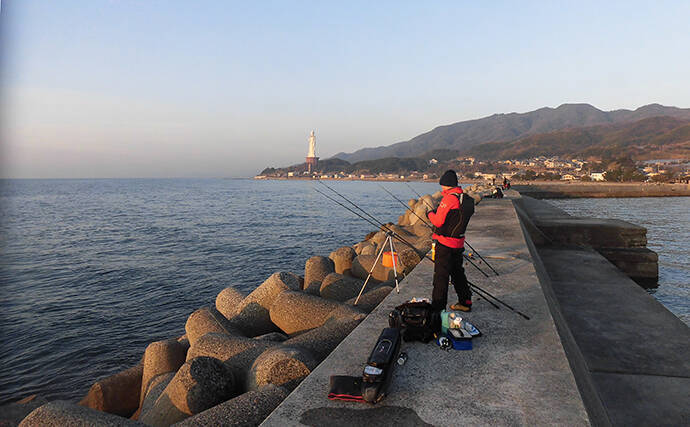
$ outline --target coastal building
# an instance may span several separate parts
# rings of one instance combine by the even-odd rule
[[[315,134],[314,130],[312,130],[309,137],[309,146],[308,153],[306,158],[307,170],[310,174],[315,171],[318,164],[319,159],[315,154]]]
[[[604,174],[605,176],[605,172],[592,172],[590,175],[590,179],[593,181],[604,181],[605,179]]]

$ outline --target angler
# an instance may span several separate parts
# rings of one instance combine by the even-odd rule
[[[464,234],[470,217],[474,212],[474,199],[464,194],[458,184],[457,176],[454,170],[448,170],[441,177],[439,183],[442,188],[443,197],[436,212],[432,210],[426,215],[435,228],[432,237],[434,241],[434,270],[432,300],[432,307],[439,312],[446,309],[448,294],[448,283],[450,277],[458,297],[458,302],[450,306],[451,310],[471,311],[472,302],[471,298],[472,294],[468,284],[462,263],[465,238]]]

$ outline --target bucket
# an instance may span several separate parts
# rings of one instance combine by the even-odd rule
[[[383,266],[387,267],[392,268],[394,263],[397,269],[398,265],[398,255],[396,252],[392,252],[388,251],[390,252],[384,252],[383,254],[383,258],[382,262]]]

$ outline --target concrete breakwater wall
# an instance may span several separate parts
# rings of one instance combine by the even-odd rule
[[[516,209],[522,214],[521,218],[532,233],[534,242],[539,245],[582,247],[593,248],[642,287],[648,288],[658,286],[658,255],[647,247],[646,228],[620,220],[572,216],[551,204],[525,196],[515,200]]]
[[[563,238],[555,241],[549,239],[545,232],[552,234],[555,228],[548,230],[548,218],[565,222],[571,221],[547,203],[524,196],[513,200],[523,228],[534,265],[592,425],[687,425],[690,402],[690,360],[686,357],[690,349],[690,328],[670,312],[605,257],[605,252],[588,245],[573,245],[567,226],[563,226]],[[641,233],[633,227],[633,233],[626,232],[632,224],[622,223],[622,230],[617,229],[617,223],[603,222],[573,238],[580,243],[590,234],[603,241],[607,238],[642,242]],[[607,232],[600,230],[608,225],[614,226]],[[587,230],[586,222],[581,228]]]
[[[218,293],[214,304],[194,311],[187,319],[183,336],[150,343],[137,365],[109,377],[98,380],[79,403],[60,401],[46,403],[40,400],[14,404],[3,412],[13,414],[13,420],[5,418],[9,426],[23,419],[22,426],[75,424],[80,425],[112,425],[144,424],[153,426],[222,424],[227,425],[257,425],[388,295],[394,286],[394,271],[380,262],[375,264],[376,256],[386,240],[386,232],[377,229],[356,245],[338,248],[328,256],[313,256],[306,261],[303,277],[290,272],[276,272],[247,296],[231,286]],[[400,279],[411,272],[431,248],[431,230],[408,210],[400,217],[399,224],[386,224],[413,247],[394,241],[398,258],[397,271]],[[424,219],[429,210],[440,202],[441,192],[408,201],[410,209]],[[478,200],[491,193],[489,187],[473,186],[466,189]],[[354,302],[370,270],[373,276],[356,307]]]
[[[512,187],[522,195],[538,199],[559,198],[616,198],[639,197],[663,197],[690,196],[690,184],[646,183],[624,183],[602,182],[560,182],[544,182],[521,184],[517,184]]]

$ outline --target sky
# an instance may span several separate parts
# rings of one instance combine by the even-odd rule
[[[521,112],[584,101],[604,110],[634,108],[651,103],[690,108],[690,34],[687,24],[690,13],[690,1],[633,1],[491,1],[290,1],[2,0],[0,16],[0,177],[16,178],[243,177],[253,176],[268,166],[278,167],[304,162],[310,130],[317,132],[317,154],[323,159],[340,152],[404,141],[438,126],[498,113]]]

